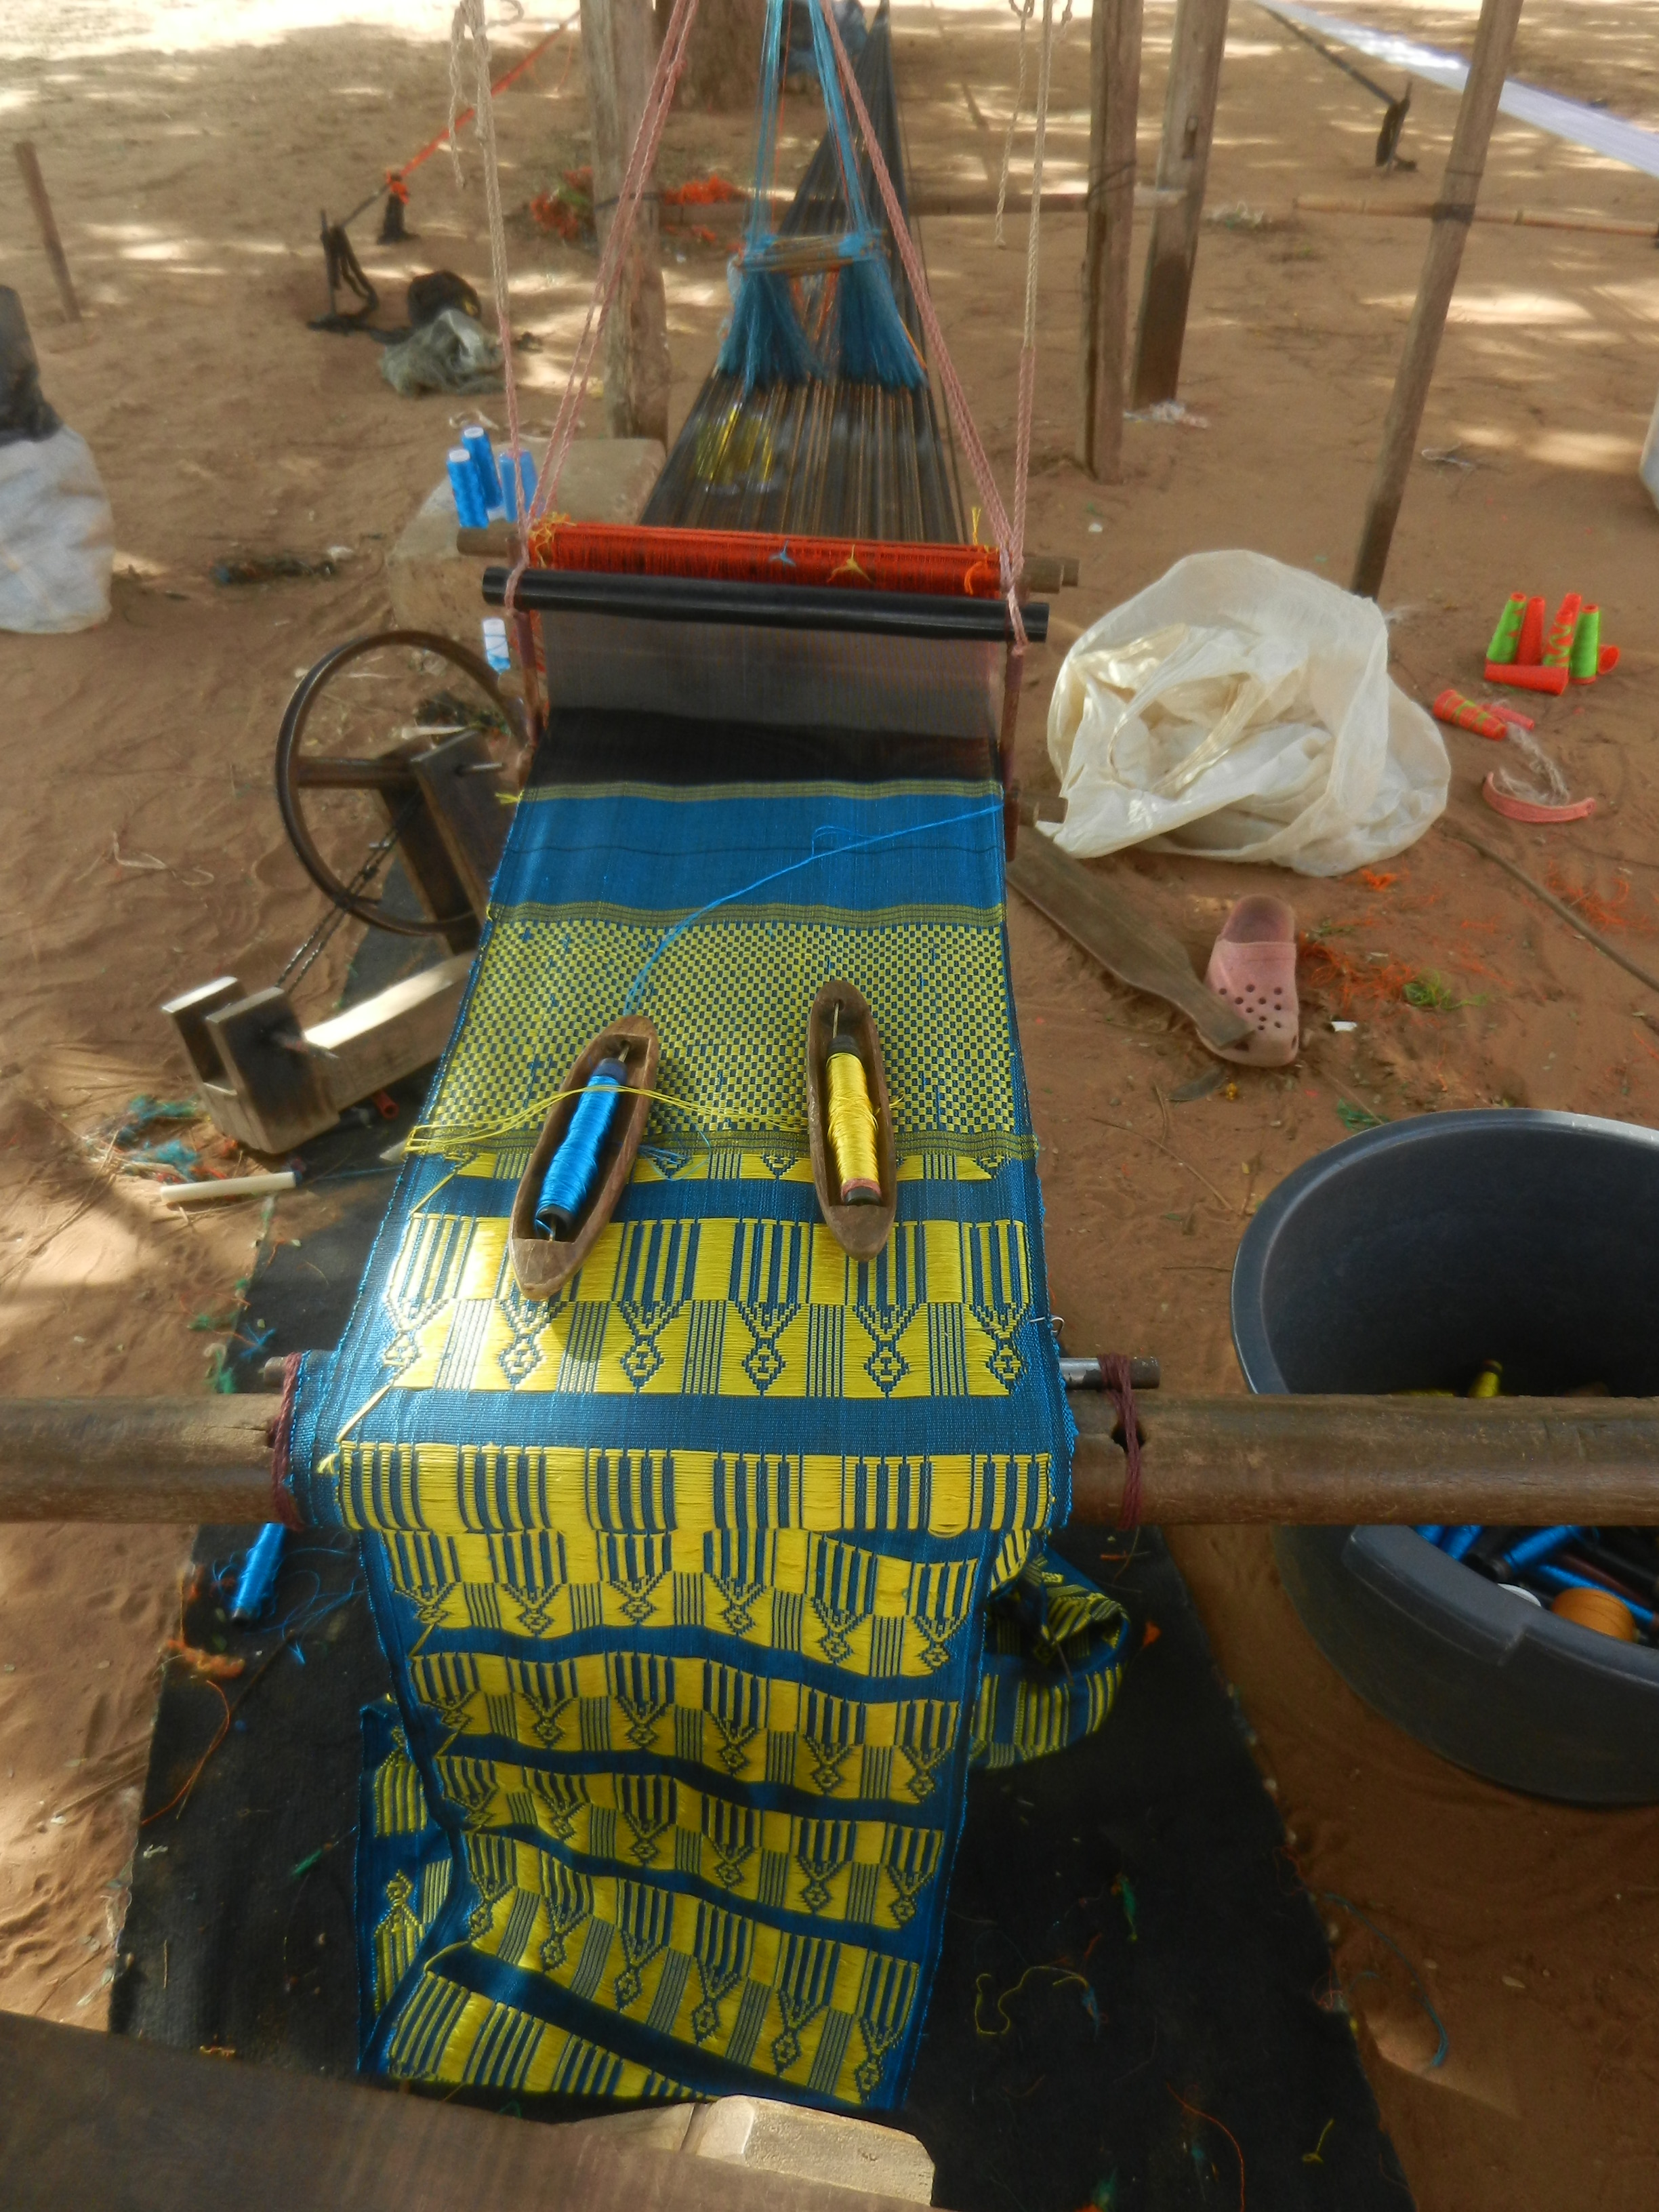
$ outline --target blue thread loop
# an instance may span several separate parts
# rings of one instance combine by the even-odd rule
[[[568,1240],[591,1197],[598,1176],[600,1156],[629,1079],[623,1062],[611,1056],[598,1062],[578,1103],[563,1139],[550,1161],[538,1196],[536,1226],[550,1238]]]

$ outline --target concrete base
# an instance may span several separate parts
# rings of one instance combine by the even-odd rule
[[[576,2124],[579,2127],[601,2129],[612,2139],[624,2138],[640,2148],[720,2160],[763,2172],[857,2190],[867,2194],[927,2207],[931,2203],[934,2169],[925,2147],[912,2135],[879,2124],[772,2100],[734,2096],[697,2106],[670,2106]]]
[[[396,623],[401,627],[435,631],[478,650],[484,606],[480,588],[484,561],[458,552],[453,496],[447,475],[425,500],[387,557],[386,575]],[[638,522],[665,460],[665,448],[655,440],[581,440],[572,448],[559,485],[559,510],[574,520],[624,524]]]

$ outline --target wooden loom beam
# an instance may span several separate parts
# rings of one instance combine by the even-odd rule
[[[1414,1522],[1659,1522],[1659,1401],[1513,1398],[1484,1401],[1370,1396],[1167,1396],[1139,1399],[1144,1520],[1162,1524]],[[0,1521],[255,1522],[272,1517],[269,1395],[185,1398],[0,1400]],[[1126,1469],[1109,1398],[1079,1391],[1069,1401],[1079,1431],[1073,1470],[1076,1518],[1097,1524],[1118,1518]]]
[[[1439,345],[1474,209],[1523,0],[1483,0],[1474,52],[1433,220],[1420,281],[1387,416],[1351,584],[1354,593],[1374,598],[1380,590],[1421,425]]]
[[[61,2212],[65,2206],[97,2206],[100,2212],[424,2212],[456,2206],[471,2212],[534,2212],[535,2207],[584,2212],[915,2212],[915,2205],[857,2188],[640,2144],[634,2114],[557,2126],[536,2125],[429,2098],[322,2079],[271,2065],[245,2064],[0,2012],[0,2163],[7,2212]]]

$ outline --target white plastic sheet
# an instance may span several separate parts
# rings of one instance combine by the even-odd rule
[[[1444,810],[1450,774],[1446,750],[1434,721],[1389,678],[1387,629],[1375,604],[1258,553],[1231,551],[1194,555],[1080,635],[1062,664],[1048,711],[1048,746],[1068,803],[1066,820],[1050,831],[1064,851],[1091,858],[1145,842],[1212,858],[1274,863],[1309,875],[1334,875],[1402,851]]]
[[[69,632],[91,627],[108,618],[113,554],[113,523],[109,504],[89,448],[76,431],[61,427],[45,439],[21,438],[0,447],[0,629],[24,633]]]

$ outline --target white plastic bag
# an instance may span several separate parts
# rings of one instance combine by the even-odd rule
[[[112,512],[90,450],[76,431],[62,427],[44,439],[21,438],[0,446],[0,630],[27,633],[68,632],[91,627],[108,618],[114,545]]]
[[[1334,875],[1397,853],[1415,841],[1446,806],[1450,764],[1437,725],[1389,678],[1387,629],[1375,604],[1258,553],[1228,551],[1193,555],[1083,634],[1067,653],[1055,684],[1048,720],[1048,746],[1068,803],[1065,822],[1051,830],[1060,848],[1079,857],[1095,857],[1144,842],[1212,858],[1275,863],[1310,875]]]

